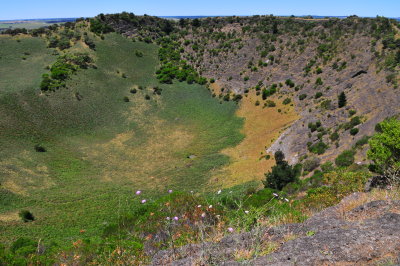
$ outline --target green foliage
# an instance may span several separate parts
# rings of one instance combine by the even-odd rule
[[[95,19],[90,19],[90,31],[100,35],[101,34],[109,33],[114,31],[112,27],[110,27],[107,23],[103,23],[101,20],[94,18]]]
[[[200,84],[206,84],[207,80],[206,78],[200,76],[193,67],[188,64],[185,60],[181,60],[181,58],[179,50],[180,44],[176,41],[169,37],[158,38],[157,42],[160,46],[159,53],[159,58],[161,62],[161,66],[156,73],[158,78],[161,83],[172,84],[174,79],[176,79],[181,82],[185,81],[189,84],[197,83]]]
[[[311,157],[311,158],[305,161],[304,160],[303,166],[303,170],[309,172],[310,172],[316,169],[320,164],[320,159],[317,157]]]
[[[276,107],[276,103],[275,102],[271,100],[267,100],[265,103],[265,106],[268,107]]]
[[[76,53],[74,54],[65,54],[57,58],[57,61],[50,67],[51,74],[43,74],[42,79],[42,83],[41,81],[40,87],[42,91],[54,91],[61,87],[65,87],[65,80],[67,79],[74,73],[79,69],[85,69],[89,67],[92,62],[91,58],[88,54],[84,53]]]
[[[300,170],[289,165],[287,161],[284,160],[284,153],[278,150],[275,154],[276,165],[272,167],[272,171],[265,174],[266,180],[262,182],[266,188],[270,188],[274,189],[281,190],[289,183],[297,181],[300,174]]]
[[[364,145],[368,144],[368,142],[370,138],[370,136],[364,136],[356,142],[354,147],[357,148],[363,147]]]
[[[286,85],[292,88],[295,87],[295,83],[290,79],[287,79],[285,82]]]
[[[35,220],[35,219],[34,215],[29,211],[27,210],[23,210],[19,212],[19,216],[23,222],[30,222]]]
[[[291,99],[289,98],[285,98],[282,103],[285,105],[290,104],[291,103]]]
[[[354,128],[356,126],[361,124],[362,123],[361,118],[360,116],[354,116],[356,117],[352,117],[349,122],[344,124],[343,127],[346,130]]]
[[[309,146],[308,149],[311,152],[315,154],[321,155],[322,154],[327,150],[329,146],[322,141],[320,141],[314,144]]]
[[[350,117],[356,114],[356,110],[351,109],[350,111],[349,109],[349,115]]]
[[[330,136],[330,140],[332,141],[336,141],[339,140],[339,136],[338,132],[333,132]]]
[[[271,96],[277,92],[277,86],[278,85],[275,84],[271,85],[270,89],[265,88],[265,89],[262,90],[262,99],[265,100],[267,99],[267,97]]]
[[[365,183],[369,177],[367,173],[361,172],[353,172],[336,171],[325,174],[323,178],[323,186],[322,186],[308,190],[306,197],[302,200],[302,204],[303,208],[307,209],[311,209],[320,210],[336,204],[342,199],[346,196],[354,192],[363,191]]]
[[[354,135],[358,134],[359,130],[358,128],[353,128],[351,130],[350,128],[350,133],[352,136],[356,136]]]
[[[315,84],[318,86],[324,85],[323,84],[322,78],[318,77],[316,80]]]
[[[323,96],[323,93],[321,92],[317,92],[314,97],[316,99],[317,99]]]
[[[345,92],[344,91],[340,93],[338,97],[338,107],[341,108],[345,106],[346,106],[347,102],[347,100]]]
[[[353,164],[355,159],[354,158],[355,152],[352,150],[347,150],[338,155],[337,158],[335,160],[335,164],[340,167],[347,167]]]
[[[303,94],[299,95],[299,100],[304,100],[307,96],[307,94]]]
[[[370,147],[367,153],[368,159],[372,160],[374,164],[375,171],[381,173],[385,170],[392,167],[400,167],[400,121],[395,118],[391,118],[379,123],[379,132],[375,133],[368,142]]]

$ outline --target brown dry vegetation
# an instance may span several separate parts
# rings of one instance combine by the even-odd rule
[[[228,155],[232,162],[227,166],[220,170],[216,171],[209,183],[218,184],[225,188],[240,184],[248,181],[261,180],[265,178],[264,173],[270,170],[275,163],[271,155],[271,159],[265,160],[266,150],[282,132],[286,128],[299,118],[293,107],[287,105],[283,105],[277,97],[270,98],[278,104],[273,108],[260,106],[256,106],[255,103],[258,99],[254,90],[253,90],[241,100],[237,115],[244,118],[245,123],[242,132],[245,136],[244,140],[237,146],[223,150],[222,153]],[[211,87],[213,91],[217,91],[221,88],[215,82]],[[281,108],[281,112],[277,111]]]

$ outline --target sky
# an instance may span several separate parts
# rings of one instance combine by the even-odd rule
[[[51,0],[1,0],[0,9],[0,20],[19,19],[50,18],[83,17],[93,17],[100,13],[118,13],[124,11],[131,12],[138,15],[146,14],[157,16],[183,16],[212,15],[263,15],[267,14],[280,15],[311,15],[334,16],[342,16],[353,15],[374,17],[378,15],[389,17],[400,17],[400,0],[110,0],[69,0],[65,1]]]

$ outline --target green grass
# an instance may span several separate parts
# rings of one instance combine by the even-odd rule
[[[231,102],[219,103],[204,86],[177,83],[172,85],[159,85],[154,74],[159,62],[157,56],[158,46],[130,41],[117,34],[107,34],[105,40],[96,39],[96,51],[91,53],[98,68],[78,71],[67,84],[67,88],[42,96],[33,84],[39,84],[41,74],[46,72],[41,65],[55,60],[50,49],[40,48],[37,54],[47,54],[50,58],[38,60],[31,82],[22,83],[13,89],[4,89],[0,99],[0,113],[4,114],[0,119],[0,182],[2,186],[0,193],[0,217],[10,215],[22,209],[30,210],[37,219],[32,224],[14,220],[0,222],[0,241],[9,242],[26,235],[46,242],[54,240],[61,243],[81,237],[79,230],[85,230],[84,237],[98,236],[104,226],[115,221],[119,214],[138,206],[138,199],[132,196],[137,189],[145,190],[150,197],[156,197],[168,189],[193,190],[202,192],[214,189],[208,182],[212,172],[229,163],[229,158],[219,152],[224,148],[238,144],[244,138],[239,132],[244,122],[235,116],[236,104]],[[37,42],[45,45],[40,39],[27,38],[18,43],[10,38],[3,41],[8,49],[25,42]],[[18,83],[17,70],[14,74],[10,72],[5,80],[9,84]],[[25,62],[16,60],[10,57],[11,69],[18,70]],[[153,95],[151,87],[158,85],[163,89],[161,96]],[[34,152],[34,144],[40,144],[48,150],[44,153]],[[140,84],[146,88],[133,95],[128,91]],[[143,51],[144,57],[138,57],[134,54],[136,50]],[[77,92],[83,97],[79,102],[75,96]],[[123,102],[123,96],[130,97],[130,102]],[[150,100],[144,100],[146,94],[150,95]],[[71,50],[82,50],[79,45]],[[196,155],[194,159],[187,158],[191,154]]]
[[[44,40],[39,38],[12,37],[0,35],[0,67],[1,71],[0,88],[0,94],[7,92],[13,92],[31,88],[38,88],[41,80],[41,75],[46,72],[44,68],[56,59],[52,55],[52,50],[46,48],[46,44]]]

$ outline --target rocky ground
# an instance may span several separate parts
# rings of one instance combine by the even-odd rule
[[[310,218],[301,224],[291,224],[270,228],[257,228],[251,232],[227,236],[217,243],[194,244],[182,247],[174,251],[170,250],[161,251],[154,256],[152,265],[383,265],[397,265],[400,261],[400,206],[400,201],[384,200],[371,201],[357,206],[359,201],[366,196],[362,193],[355,193],[342,200],[340,204],[326,209]],[[260,255],[255,258],[251,256],[257,249]]]

